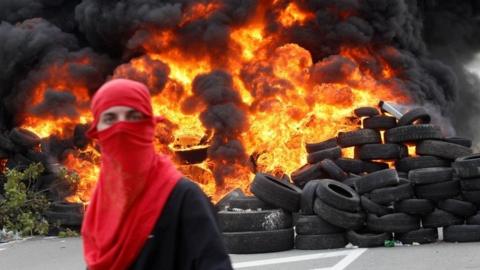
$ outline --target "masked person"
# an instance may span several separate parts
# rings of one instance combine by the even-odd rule
[[[142,269],[183,270],[197,269],[214,270],[232,269],[229,257],[225,250],[210,202],[197,185],[183,177],[167,157],[155,152],[153,142],[156,119],[153,115],[149,91],[145,85],[131,80],[115,79],[103,85],[93,97],[91,108],[95,120],[87,134],[91,138],[97,140],[101,150],[101,165],[99,179],[86,212],[82,227],[82,235],[85,261],[89,270],[138,270]]]

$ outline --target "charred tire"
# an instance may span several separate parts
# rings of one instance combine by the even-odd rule
[[[400,233],[420,229],[420,218],[403,213],[394,213],[379,217],[371,214],[368,215],[367,220],[367,229],[373,232],[391,232]]]
[[[378,216],[382,216],[393,213],[393,209],[387,207],[376,203],[372,201],[366,196],[361,196],[361,205],[363,209],[364,210],[368,213],[370,214],[374,214]]]
[[[435,167],[433,168],[426,168],[411,170],[408,177],[410,181],[417,185],[438,183],[452,180],[453,176],[453,169],[445,167]]]
[[[301,190],[297,187],[291,184],[282,182],[272,176],[265,174],[261,173],[257,173],[251,185],[250,189],[252,193],[260,199],[271,205],[278,207],[290,212],[298,212],[300,205],[300,200]]]
[[[351,173],[361,173],[365,171],[364,164],[364,162],[360,160],[348,158],[340,158],[334,161],[336,165],[340,167],[343,171]]]
[[[364,168],[365,172],[370,173],[371,173],[387,169],[389,168],[389,165],[387,163],[381,162],[364,162]]]
[[[346,229],[356,229],[362,227],[366,216],[362,213],[353,213],[337,209],[325,203],[321,200],[317,198],[314,204],[314,210],[316,214],[329,223],[336,226]]]
[[[354,110],[354,115],[357,117],[371,117],[376,116],[380,114],[378,110],[374,107],[360,107]]]
[[[416,108],[411,110],[406,113],[400,118],[398,122],[398,126],[403,126],[408,125],[416,123],[415,122],[423,124],[427,124],[430,123],[431,119],[430,115],[427,113],[425,109],[421,108]]]
[[[467,178],[480,177],[480,154],[472,154],[474,155],[470,155],[462,157],[456,159],[454,163],[452,163],[452,166],[459,177],[463,178]]]
[[[384,244],[386,240],[391,240],[392,238],[392,234],[390,233],[361,233],[351,230],[346,233],[346,237],[349,242],[354,245],[360,247],[377,247],[384,246]]]
[[[300,235],[318,235],[323,234],[342,233],[345,231],[344,229],[333,225],[322,219],[316,215],[300,215],[295,225],[296,233]]]
[[[480,190],[478,191],[468,191],[464,190],[463,192],[462,190],[462,194],[466,201],[476,204],[478,206],[480,206]]]
[[[343,233],[337,233],[335,234],[311,235],[297,235],[295,239],[295,248],[301,250],[318,250],[325,249],[344,248],[347,242]]]
[[[343,181],[341,182],[344,184],[352,188],[353,189],[355,189],[354,184],[359,178],[360,180],[360,176],[355,175],[351,175],[351,173],[348,178],[347,178]]]
[[[422,228],[420,229],[404,233],[402,233],[396,234],[396,238],[404,244],[411,244],[416,243],[423,244],[436,242],[438,239],[438,230],[435,228]]]
[[[224,232],[254,231],[268,231],[286,229],[292,227],[292,215],[279,209],[273,210],[251,211],[222,211],[218,212],[219,227]]]
[[[424,228],[435,228],[448,226],[453,225],[462,224],[464,223],[464,219],[447,212],[439,209],[435,209],[433,212],[423,217],[422,218],[422,224]]]
[[[291,178],[294,183],[299,187],[304,187],[308,181],[315,179],[317,179],[326,178],[326,174],[324,174],[320,167],[319,163],[315,164],[307,164],[303,166],[291,174]]]
[[[444,235],[444,241],[447,242],[473,242],[480,241],[480,225],[453,225],[451,226],[445,227],[443,231]]]
[[[353,189],[346,185],[337,181],[332,180],[328,179],[325,179],[320,181],[317,187],[316,194],[319,199],[326,203],[331,205],[340,210],[352,212],[357,212],[360,207],[360,199],[357,193]]]
[[[415,125],[402,126],[391,129],[385,132],[385,139],[386,143],[393,143],[412,142],[421,140],[432,139],[442,139],[443,137],[440,129],[436,126],[429,124],[421,124]]]
[[[415,157],[407,157],[400,160],[396,162],[395,166],[398,171],[408,172],[411,170],[426,168],[437,167],[450,167],[451,163],[450,161],[442,159],[437,157],[431,156],[419,156]]]
[[[308,154],[307,159],[307,160],[309,164],[313,164],[321,161],[325,159],[336,159],[341,157],[341,148],[337,146],[337,147],[322,150]]]
[[[465,156],[472,154],[472,149],[456,144],[446,142],[442,141],[430,140],[426,140],[417,144],[416,153],[420,155],[428,155],[435,156],[447,159],[453,160],[460,157]]]
[[[451,198],[458,194],[459,194],[460,190],[459,185],[459,180],[453,180],[437,183],[423,185],[419,185],[414,187],[416,196],[419,198],[432,200],[437,201],[446,199]]]
[[[473,204],[469,202],[465,201],[458,200],[452,199],[447,199],[443,201],[440,201],[437,205],[438,208],[442,210],[446,211],[457,216],[464,217],[468,217],[474,215],[477,211],[477,207]]]
[[[395,117],[381,115],[379,116],[375,116],[363,119],[363,128],[368,129],[381,130],[385,130],[393,128],[397,126],[397,121]]]
[[[254,196],[246,196],[244,197],[239,197],[231,199],[228,205],[228,208],[231,209],[252,210],[256,210],[260,209],[265,210],[274,209],[274,206],[270,205],[265,202]]]
[[[305,146],[307,153],[311,153],[336,147],[338,146],[337,142],[337,138],[333,138],[322,142],[316,143],[307,143]]]
[[[355,147],[355,158],[363,160],[375,160],[382,159],[387,160],[396,159],[400,159],[408,156],[408,151],[406,146],[397,144],[368,144],[364,145]]]
[[[341,169],[338,165],[331,160],[330,159],[326,159],[320,162],[320,164],[321,168],[332,178],[337,180],[342,181],[347,178],[347,173]]]
[[[397,202],[394,203],[394,207],[395,211],[404,213],[412,215],[426,215],[434,211],[435,207],[433,203],[429,200],[425,199],[408,199]]]
[[[316,197],[316,190],[321,180],[312,180],[307,183],[304,187],[302,191],[300,205],[301,213],[305,215],[313,215],[314,213],[313,209],[314,201]]]
[[[471,191],[473,191],[480,190],[480,178],[474,178],[470,179],[460,179],[460,185],[462,190]]]
[[[373,190],[369,195],[370,199],[374,202],[380,204],[386,204],[410,198],[414,196],[414,192],[412,187],[410,183],[406,183],[397,186],[381,188]]]
[[[84,214],[71,212],[72,213],[63,212],[45,211],[44,215],[47,221],[52,224],[58,224],[61,226],[73,226],[78,227],[76,226],[81,226],[83,219],[83,215]]]
[[[81,203],[74,203],[59,201],[51,203],[50,208],[51,211],[59,213],[76,213],[82,215],[84,214],[84,209],[85,211],[84,205]]]
[[[20,128],[15,128],[11,130],[10,135],[9,135],[11,140],[16,144],[26,148],[30,148],[35,146],[39,144],[41,140],[39,136],[32,132],[28,130]]]
[[[1,149],[8,152],[12,152],[15,150],[15,146],[12,142],[9,137],[6,136],[1,133],[0,134],[0,149]]]
[[[217,211],[224,210],[230,208],[230,204],[233,199],[241,197],[244,197],[245,195],[241,189],[239,188],[237,188],[231,191],[215,204],[215,208]]]
[[[455,144],[461,145],[468,148],[472,147],[472,140],[466,139],[467,138],[455,137],[448,137],[444,139],[444,141]]]
[[[375,172],[362,177],[354,183],[356,191],[360,194],[366,193],[378,188],[380,188],[395,185],[399,182],[398,174],[397,174],[396,170],[392,169],[386,169],[379,171]]]
[[[226,248],[229,253],[236,254],[247,254],[262,253],[283,251],[292,249],[294,245],[294,234],[293,229],[286,229],[282,230],[249,232],[240,232],[222,233]]]
[[[480,211],[478,212],[474,215],[468,218],[467,219],[467,224],[474,225],[480,225]]]
[[[366,144],[372,144],[381,143],[381,136],[379,132],[372,129],[360,129],[355,131],[345,132],[340,132],[337,139],[338,143],[341,147],[348,147]]]

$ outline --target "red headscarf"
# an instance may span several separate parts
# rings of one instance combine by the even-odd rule
[[[149,92],[146,86],[133,80],[117,79],[104,84],[93,97],[91,109],[95,119],[88,133],[89,137],[97,139],[102,151],[101,169],[99,179],[84,218],[82,229],[85,259],[89,270],[100,270],[113,269],[118,270],[127,269],[135,260],[158,219],[170,194],[181,175],[167,157],[155,153],[153,143],[156,120],[153,116]],[[138,122],[119,122],[104,130],[98,132],[96,129],[101,113],[112,106],[127,106],[135,109],[143,113],[148,119]]]

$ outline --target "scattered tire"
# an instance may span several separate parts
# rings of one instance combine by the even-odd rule
[[[452,180],[453,176],[453,169],[445,167],[434,167],[432,168],[426,168],[411,170],[409,173],[409,180],[413,182],[414,184],[419,185],[437,183]]]
[[[298,212],[300,205],[300,200],[301,190],[297,187],[291,184],[280,181],[274,177],[266,174],[261,173],[257,173],[251,185],[250,189],[252,193],[260,199],[271,205],[278,207],[290,212]]]
[[[326,174],[322,171],[319,163],[315,164],[307,164],[303,166],[291,174],[291,178],[293,182],[294,183],[299,187],[304,187],[308,181],[315,179],[319,179],[326,178]]]
[[[347,242],[343,233],[338,233],[334,234],[312,235],[297,235],[295,239],[295,248],[301,250],[318,250],[327,249],[342,248],[346,246]]]
[[[357,193],[352,189],[348,186],[340,182],[328,179],[325,179],[320,181],[317,187],[316,194],[319,199],[326,203],[331,205],[340,210],[352,212],[357,212],[360,207],[360,199]]]
[[[361,117],[371,117],[375,116],[380,115],[379,111],[376,108],[372,107],[360,107],[354,110],[354,115],[360,118]]]
[[[435,228],[448,226],[453,225],[462,224],[464,223],[464,219],[456,216],[445,211],[439,209],[435,209],[433,212],[427,215],[422,217],[422,226],[425,228]]]
[[[381,188],[373,190],[369,195],[369,198],[374,202],[380,204],[386,204],[410,198],[414,196],[414,192],[412,187],[410,183],[406,183],[397,186]]]
[[[416,243],[423,244],[436,242],[438,239],[438,232],[437,228],[422,228],[420,229],[408,232],[395,234],[396,239],[400,241],[404,244],[411,244]]]
[[[417,144],[416,149],[416,153],[419,155],[424,155],[435,156],[447,159],[454,160],[459,157],[466,156],[472,154],[472,149],[468,148],[461,145],[450,143],[442,141],[432,140],[425,140]]]
[[[313,209],[314,201],[316,197],[316,191],[318,186],[321,181],[322,180],[312,180],[307,183],[304,187],[302,191],[300,205],[301,213],[305,215],[313,215],[314,213]]]
[[[420,227],[420,218],[403,213],[394,213],[386,215],[380,217],[370,214],[367,217],[367,229],[373,232],[393,232],[397,233],[406,232],[419,229]]]
[[[418,125],[413,125],[401,126],[391,129],[387,130],[385,133],[385,139],[386,143],[393,143],[412,142],[421,140],[432,139],[442,139],[443,137],[440,128],[436,126],[429,124],[420,124]]]
[[[82,215],[84,214],[85,210],[85,206],[81,203],[73,203],[60,201],[56,201],[51,203],[49,209],[54,212],[61,213],[76,213]]]
[[[379,171],[375,172],[362,177],[355,182],[355,188],[358,193],[361,194],[372,191],[373,190],[379,188],[395,185],[398,183],[399,179],[396,170],[392,169],[386,169]]]
[[[324,150],[338,146],[337,142],[337,138],[333,138],[331,139],[317,143],[307,143],[305,146],[307,153],[311,153],[319,151]]]
[[[446,181],[438,183],[429,184],[423,185],[418,185],[414,187],[415,193],[418,198],[427,199],[434,200],[432,201],[437,201],[446,199],[451,198],[457,195],[460,191],[459,184],[459,180],[452,180],[450,181]]]
[[[342,233],[345,231],[344,229],[333,225],[322,219],[316,215],[300,215],[295,225],[296,233],[302,235],[318,235],[323,234]]]
[[[228,209],[230,207],[230,203],[232,199],[238,198],[240,197],[244,197],[245,195],[241,189],[239,188],[235,188],[237,189],[234,189],[228,193],[220,200],[215,204],[215,209],[216,207],[217,211],[224,210]]]
[[[294,234],[293,229],[283,229],[285,230],[266,231],[244,232],[236,232],[224,233],[222,234],[227,251],[232,254],[247,254],[262,253],[283,251],[292,249],[294,245]]]
[[[15,150],[15,146],[11,140],[10,139],[10,138],[1,133],[0,134],[0,149],[1,149],[8,152],[12,152]]]
[[[385,130],[393,128],[397,126],[397,121],[395,117],[388,116],[384,115],[379,115],[381,116],[375,116],[363,119],[362,125],[364,129]]]
[[[320,165],[323,170],[324,171],[332,178],[337,180],[342,181],[348,177],[347,173],[341,169],[338,165],[331,160],[329,159],[325,159],[320,162]]]
[[[39,136],[32,132],[26,129],[20,128],[15,128],[13,129],[12,129],[9,136],[12,141],[16,144],[26,148],[31,148],[39,144],[41,140]]]
[[[60,226],[75,227],[81,226],[83,219],[83,214],[77,213],[58,212],[50,211],[45,211],[44,215],[47,221],[51,224],[59,224]]]
[[[349,177],[345,179],[342,183],[352,188],[353,189],[355,189],[354,184],[354,183],[361,177],[357,175],[353,175],[349,174]]]
[[[421,108],[416,108],[411,110],[406,113],[400,118],[398,122],[398,126],[404,126],[416,123],[426,124],[430,123],[431,119],[430,115],[427,113],[425,109]]]
[[[345,132],[340,132],[337,139],[338,143],[341,147],[348,147],[366,144],[374,144],[382,142],[380,132],[370,129],[360,129],[355,131]]]
[[[218,212],[219,227],[224,232],[258,231],[268,231],[292,228],[292,215],[285,212],[279,209],[274,210],[250,211],[222,211]]]
[[[480,177],[480,154],[472,154],[474,155],[470,155],[462,157],[456,159],[454,163],[452,163],[452,166],[459,177],[463,178],[467,178]]]
[[[464,138],[458,137],[448,137],[443,140],[450,143],[452,143],[464,146],[469,148],[472,147],[472,140]]]
[[[336,159],[341,157],[341,148],[337,146],[337,147],[322,150],[308,154],[307,159],[308,164],[313,164],[321,161],[325,159]]]
[[[476,204],[478,206],[480,206],[480,190],[478,191],[468,191],[464,190],[463,192],[462,190],[462,194],[466,201]]]
[[[389,165],[387,163],[381,162],[364,162],[364,171],[368,173],[371,173],[387,169],[389,168]]]
[[[460,185],[462,190],[471,191],[473,191],[480,190],[480,178],[472,178],[468,179],[460,179]]]
[[[378,160],[380,159],[385,160],[400,159],[408,156],[408,150],[406,146],[397,144],[368,144],[364,145],[355,147],[355,158],[363,160]]]
[[[361,228],[363,224],[366,216],[362,213],[353,213],[337,209],[325,203],[321,200],[317,198],[314,204],[314,210],[316,214],[329,223],[336,226],[346,229],[356,229]]]
[[[374,214],[378,216],[382,216],[393,213],[393,209],[390,208],[379,204],[372,201],[366,196],[361,196],[361,205],[363,209],[364,210],[368,213],[370,214]]]
[[[424,199],[407,199],[405,200],[399,201],[394,203],[394,207],[395,211],[404,213],[412,215],[426,215],[434,211],[435,207],[435,206],[430,200]]]
[[[451,226],[445,227],[443,231],[444,237],[444,241],[447,242],[473,242],[480,241],[480,225],[453,225]]]
[[[407,172],[411,170],[426,168],[437,167],[450,167],[451,163],[450,161],[442,159],[437,157],[431,156],[418,156],[414,157],[409,157],[403,158],[396,162],[395,166],[398,171]]]
[[[474,225],[480,225],[480,211],[478,212],[474,215],[468,218],[467,219],[467,224]]]
[[[229,201],[228,208],[236,210],[236,209],[245,210],[265,210],[274,209],[275,207],[271,205],[270,205],[265,202],[254,196],[246,196],[244,197],[240,197],[234,198]]]
[[[334,161],[343,171],[356,174],[365,172],[364,163],[363,161],[355,159],[347,158],[340,158]]]
[[[386,240],[391,240],[392,238],[392,234],[390,233],[361,233],[351,230],[346,233],[346,237],[349,242],[354,245],[360,247],[377,247],[384,246],[384,244]]]
[[[474,215],[477,211],[477,207],[473,204],[467,201],[458,200],[452,199],[447,199],[443,201],[440,201],[437,205],[438,208],[442,210],[446,211],[457,216],[464,217],[468,217]]]

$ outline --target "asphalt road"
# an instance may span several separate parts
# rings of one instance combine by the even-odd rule
[[[390,248],[373,248],[369,249],[353,248],[317,251],[306,251],[294,250],[276,253],[247,255],[231,255],[235,269],[290,270],[377,270],[422,270],[426,269],[445,270],[480,269],[480,243],[448,243],[440,242],[434,244],[415,246],[405,246]],[[0,244],[0,270],[84,270],[85,266],[82,259],[82,247],[80,238],[35,238],[21,241]]]

